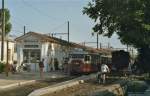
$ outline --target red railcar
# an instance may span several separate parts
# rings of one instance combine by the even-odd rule
[[[96,53],[91,53],[82,52],[78,53],[70,53],[69,56],[69,63],[68,61],[69,65],[69,72],[72,74],[82,73],[86,73],[97,72],[99,68],[98,67],[100,66],[101,60],[100,54]]]

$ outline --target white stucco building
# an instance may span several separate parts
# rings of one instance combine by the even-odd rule
[[[61,68],[63,59],[64,58],[68,55],[67,50],[68,50],[68,46],[69,45],[65,44],[69,42],[53,37],[52,37],[45,35],[33,32],[28,32],[28,33],[15,39],[16,41],[17,55],[17,59],[18,65],[19,67],[22,63],[27,64],[30,66],[31,71],[39,71],[39,69],[38,62],[44,58],[44,71],[47,72],[51,70],[55,70],[54,64],[55,60],[57,60],[59,65],[58,64],[59,68]]]
[[[56,65],[56,61],[58,62],[58,66],[61,70],[63,64],[63,60],[67,57],[68,57],[69,52],[75,50],[76,48],[81,49],[88,51],[96,51],[100,52],[105,53],[103,49],[98,50],[90,47],[88,47],[78,44],[72,42],[68,43],[68,41],[67,41],[53,37],[38,33],[33,32],[29,32],[15,39],[16,43],[17,55],[17,62],[18,66],[22,65],[23,64],[27,64],[29,67],[30,71],[35,71],[33,72],[39,71],[39,66],[38,64],[40,60],[44,59],[44,71],[47,72],[51,70],[56,70],[56,66],[53,65]]]
[[[1,51],[2,45],[1,44],[2,44],[0,40],[0,60],[0,61],[6,63],[7,61],[7,44],[8,46],[8,62],[9,64],[13,64],[14,58],[14,50],[15,42],[13,40],[10,39],[6,40],[4,40],[4,48],[3,53],[4,57],[3,55],[3,61],[1,61]],[[8,44],[7,43],[8,40]]]

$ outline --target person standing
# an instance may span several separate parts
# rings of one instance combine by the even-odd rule
[[[55,70],[59,70],[59,66],[58,68],[59,63],[56,57],[54,60],[54,64]]]
[[[53,69],[52,62],[53,64],[53,60],[52,57],[49,61],[49,70],[52,71]]]
[[[44,59],[41,59],[43,60],[39,62],[40,75],[41,78],[43,78],[43,73],[44,63]]]
[[[106,81],[106,75],[109,71],[110,72],[109,68],[106,64],[102,64],[101,67],[101,71],[102,77],[101,75],[103,82],[104,85]]]

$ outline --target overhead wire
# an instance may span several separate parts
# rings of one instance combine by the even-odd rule
[[[48,15],[44,12],[40,10],[40,9],[33,6],[31,6],[33,5],[24,0],[21,0],[23,3],[29,7],[30,7],[36,11],[41,15],[42,15],[48,18],[48,19],[55,20],[53,21],[58,20],[56,18]],[[41,14],[41,13],[42,13],[43,14]]]
[[[65,23],[59,25],[51,30],[50,31],[50,32],[55,31],[61,28],[66,24],[67,24],[67,22],[63,22]]]
[[[49,18],[48,20],[50,20],[51,17],[51,20],[58,20],[57,19],[52,17],[52,16],[50,16],[44,13],[44,12],[37,8],[32,6],[32,4],[29,3],[26,1],[25,0],[21,0],[27,6],[33,9],[41,15],[45,16],[45,17]],[[24,22],[25,23],[24,20],[21,19],[17,17],[18,18],[14,17],[14,18],[16,18],[16,19],[14,19],[14,22],[16,22],[18,26],[18,25],[22,27],[26,25],[28,25],[28,28],[30,24],[24,24],[20,22]],[[52,31],[55,31],[63,27],[68,22],[66,21],[63,24],[61,24],[55,27],[50,31],[48,33],[52,32]],[[32,25],[30,26],[32,28],[34,27]],[[39,28],[39,27],[37,27],[35,29]],[[23,32],[21,32],[22,34]],[[18,20],[16,21],[16,20]],[[42,14],[41,14],[42,13]],[[22,26],[21,25],[22,25]],[[47,33],[47,32],[46,33]]]
[[[11,31],[13,34],[13,32],[17,33],[16,36],[19,32],[19,34],[23,34],[23,31],[12,29]],[[10,34],[11,34],[11,33],[10,32]]]
[[[27,6],[35,10],[36,12],[38,12],[40,15],[42,15],[48,18],[49,21],[50,20],[51,21],[51,20],[58,20],[57,19],[51,16],[48,15],[46,14],[38,8],[37,8],[31,5],[33,5],[24,0],[21,0]],[[51,31],[54,31],[59,29],[62,28],[62,26],[66,24],[67,21],[64,22],[63,24],[57,26],[51,30],[50,33]],[[52,19],[50,20],[50,19]],[[59,20],[60,21],[60,20]],[[38,28],[39,28],[39,27]]]
[[[25,21],[18,17],[14,17],[13,15],[14,20],[13,18],[14,22],[15,22],[21,25],[18,26],[21,26],[23,28],[25,25],[28,29],[32,28],[31,29],[35,28],[33,29],[37,29],[40,30],[38,29],[39,27],[34,26],[33,28],[33,25],[32,25],[28,23],[28,24],[24,22]],[[28,31],[32,31],[34,30],[30,30]],[[22,22],[22,23],[21,24],[21,22]],[[24,25],[24,23],[25,23],[25,24]]]
[[[19,32],[19,34],[22,33],[23,35],[23,31],[17,30],[19,29],[15,30],[14,31],[14,26],[12,24],[12,29],[10,33],[9,34],[13,35],[11,34],[16,35],[18,35]],[[23,27],[23,24],[18,21],[16,20],[18,19],[14,19],[12,20],[13,24],[18,26]]]
[[[21,25],[18,26],[21,26],[22,24],[22,27],[25,26],[30,30],[28,31],[33,31],[33,27],[34,29],[38,29],[39,31],[38,27],[39,29],[39,26],[35,26],[30,24],[31,23],[28,23],[20,17],[16,16],[18,17],[15,17],[12,15],[15,21],[17,20],[17,23],[20,24],[18,22],[20,22]],[[22,1],[23,0],[21,0],[21,1]],[[22,7],[23,7],[23,6],[22,5]]]

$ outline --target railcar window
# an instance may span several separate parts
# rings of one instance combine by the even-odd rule
[[[90,61],[90,59],[91,59],[89,55],[86,55],[84,59],[84,61]]]
[[[84,58],[84,55],[82,54],[71,54],[70,57],[73,58]]]

